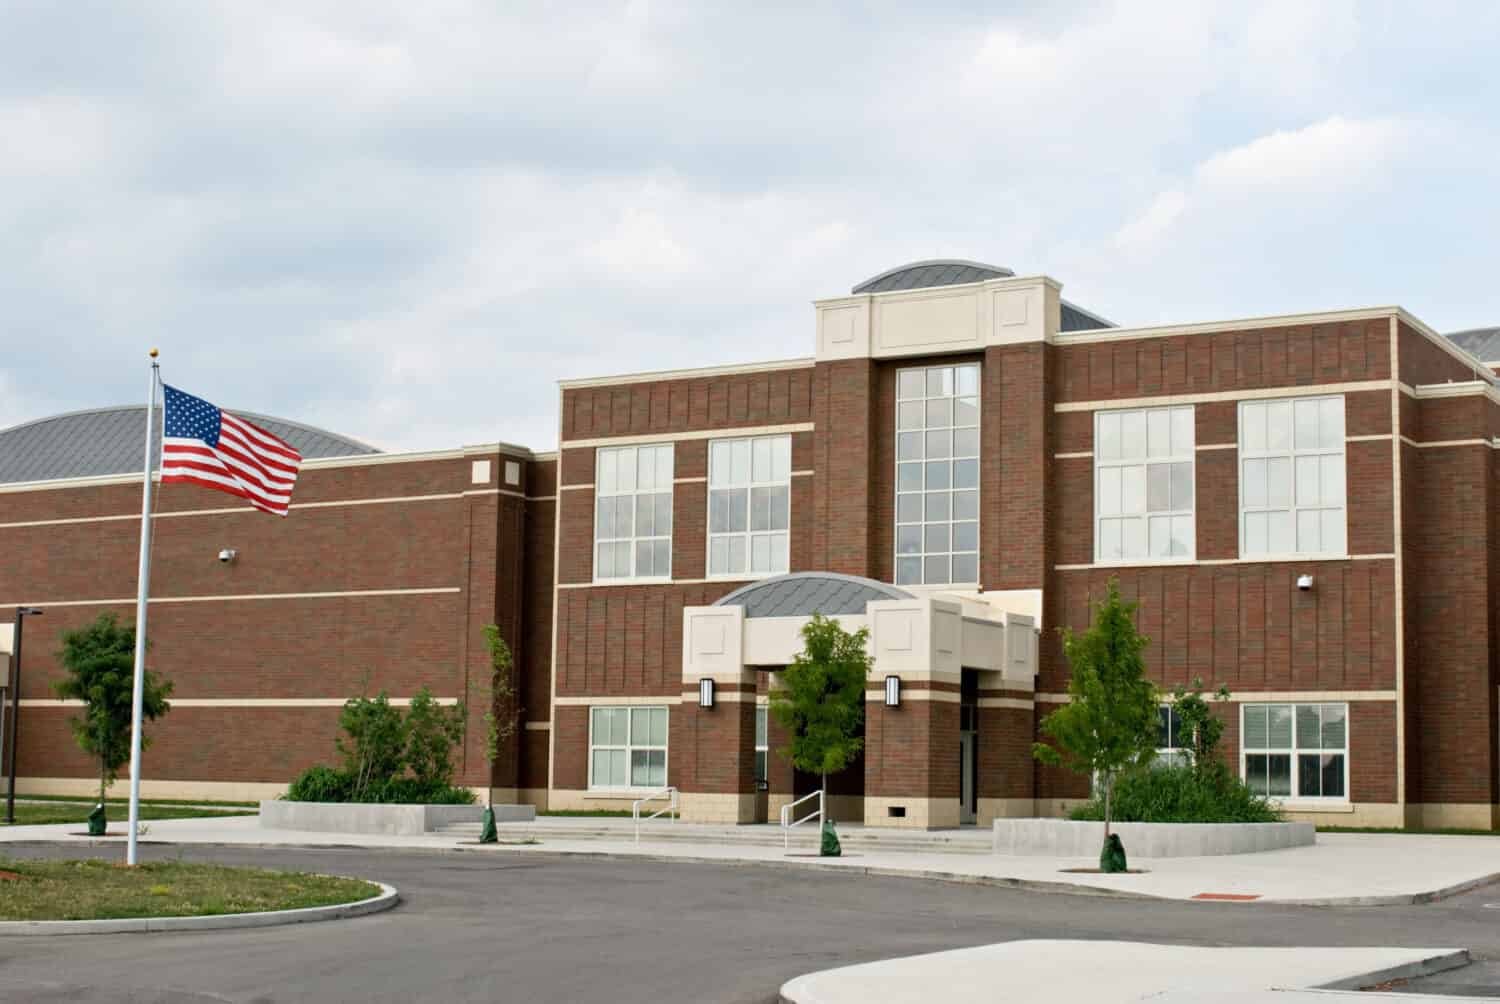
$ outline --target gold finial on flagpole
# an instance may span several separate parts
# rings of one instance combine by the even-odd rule
[[[158,349],[153,347],[149,352],[149,356],[153,359],[156,359],[158,356]]]

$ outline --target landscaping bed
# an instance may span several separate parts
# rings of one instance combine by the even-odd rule
[[[183,862],[153,862],[130,868],[102,860],[17,860],[0,858],[0,921],[104,920],[108,919],[186,917],[289,910],[357,902],[381,894],[381,886],[357,879]]]

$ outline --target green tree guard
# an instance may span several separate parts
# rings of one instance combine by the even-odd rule
[[[498,843],[498,837],[494,812],[492,807],[487,806],[484,811],[482,819],[482,827],[479,842],[483,844]]]
[[[87,818],[89,836],[102,836],[106,834],[107,823],[105,803],[99,802],[89,814]]]
[[[825,819],[822,825],[820,848],[820,856],[829,857],[841,857],[841,845],[832,819]]]
[[[1127,871],[1127,860],[1126,853],[1119,835],[1112,833],[1107,836],[1100,856],[1100,871],[1107,873],[1122,873]]]

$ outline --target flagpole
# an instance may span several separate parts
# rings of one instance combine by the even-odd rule
[[[147,636],[147,613],[151,550],[152,514],[152,450],[155,404],[159,376],[158,351],[154,347],[150,350],[151,366],[146,422],[142,517],[135,627],[135,649],[132,704],[130,788],[128,820],[127,866],[138,865],[139,792],[141,771],[143,698]]]

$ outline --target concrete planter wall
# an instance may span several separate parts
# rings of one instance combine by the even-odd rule
[[[1314,824],[1297,822],[1222,824],[1128,823],[1112,823],[1112,831],[1120,836],[1129,857],[1153,858],[1211,856],[1260,852],[1314,844],[1316,837]],[[1007,855],[1097,858],[1103,841],[1104,822],[1024,818],[994,820],[994,853]]]
[[[265,800],[260,803],[259,822],[262,828],[323,832],[390,835],[420,835],[450,824],[480,822],[485,807],[481,805],[414,805],[298,802],[279,800]],[[496,822],[529,822],[535,820],[535,807],[528,805],[495,805]]]

